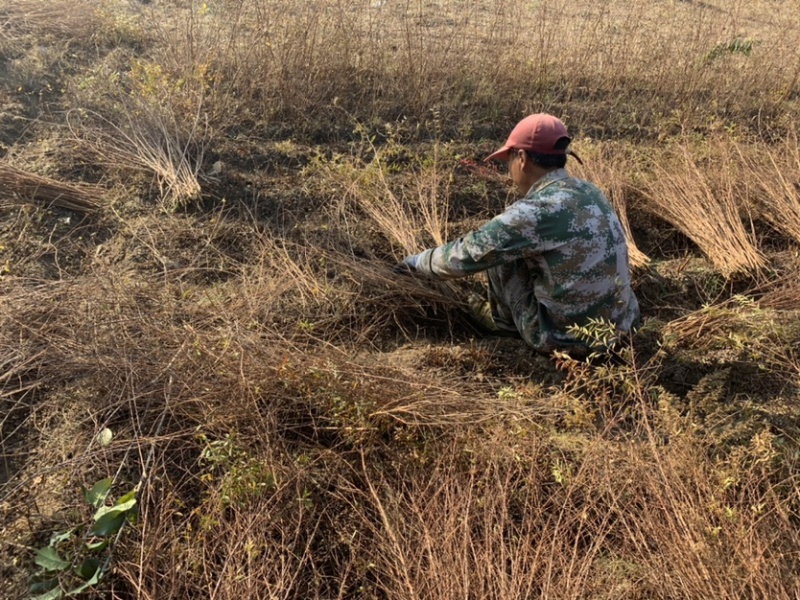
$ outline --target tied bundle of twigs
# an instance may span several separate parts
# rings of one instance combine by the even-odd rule
[[[800,188],[795,175],[800,167],[800,142],[797,131],[793,131],[773,152],[766,153],[766,157],[746,155],[738,145],[737,150],[744,164],[748,166],[754,180],[757,197],[757,204],[761,209],[761,214],[775,229],[787,235],[795,241],[800,241]]]
[[[683,155],[670,158],[673,164],[681,164],[681,169],[673,168],[667,169],[657,164],[653,169],[658,178],[644,190],[652,212],[671,223],[679,230],[696,243],[717,270],[727,277],[737,274],[758,273],[766,266],[766,258],[757,245],[751,230],[743,223],[739,198],[741,191],[737,189],[737,182],[728,169],[701,164],[688,148],[684,148]],[[720,164],[728,164],[727,155],[723,154]]]
[[[103,190],[96,186],[70,184],[30,173],[11,165],[0,163],[0,189],[3,196],[13,196],[20,199],[49,207],[53,206],[84,214],[97,210],[100,206],[98,199],[102,194]],[[0,202],[8,201],[8,198],[0,197]]]
[[[764,293],[758,301],[759,307],[782,311],[791,311],[800,310],[800,283],[792,272],[790,274],[779,279],[770,282],[759,289],[755,290],[756,293]]]
[[[701,349],[709,347],[721,336],[734,327],[748,322],[746,317],[751,315],[758,307],[742,297],[734,297],[718,304],[706,306],[670,322],[664,327],[664,337],[693,349]]]

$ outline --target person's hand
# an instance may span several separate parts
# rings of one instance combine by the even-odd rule
[[[392,269],[394,273],[398,274],[407,275],[415,273],[417,270],[416,266],[418,259],[418,255],[412,255],[405,258],[400,262],[395,265]]]

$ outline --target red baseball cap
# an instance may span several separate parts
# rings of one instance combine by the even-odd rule
[[[522,149],[543,154],[567,155],[567,147],[571,140],[564,124],[560,119],[548,114],[532,114],[525,118],[516,125],[509,136],[504,146],[486,158],[485,161],[494,160],[507,160],[511,149]]]

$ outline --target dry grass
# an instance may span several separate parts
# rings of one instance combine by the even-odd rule
[[[156,1],[141,11],[142,27],[159,42],[149,50],[153,60],[178,79],[191,80],[199,70],[208,74],[209,112],[214,127],[237,130],[233,123],[248,123],[269,134],[288,135],[295,131],[325,139],[351,134],[350,114],[374,130],[387,122],[405,123],[424,136],[438,125],[450,135],[502,135],[523,114],[544,109],[560,113],[567,108],[573,129],[595,135],[643,135],[652,139],[693,130],[712,131],[731,126],[773,130],[789,125],[780,112],[791,103],[798,82],[796,8],[768,0],[752,3],[690,3],[610,2],[598,7],[567,2],[525,6],[503,0],[466,4],[456,0],[422,3],[395,2],[350,4],[332,2],[296,3],[255,1],[167,7]],[[709,93],[724,99],[716,104],[708,101]],[[532,29],[519,28],[519,23],[531,23]]]
[[[84,41],[93,34],[94,30],[100,25],[100,21],[97,3],[80,0],[76,1],[20,0],[8,0],[0,10],[0,36],[17,36],[21,34],[54,35],[61,38],[66,37],[78,42]]]
[[[372,554],[383,594],[390,598],[465,597],[497,598],[560,597],[737,598],[742,596],[791,598],[800,584],[780,555],[765,548],[759,539],[772,527],[791,527],[782,506],[769,503],[774,487],[726,490],[708,463],[690,466],[690,452],[701,453],[703,449],[686,444],[674,449],[659,448],[635,441],[621,447],[591,439],[573,456],[561,459],[544,440],[533,435],[512,453],[506,453],[506,431],[490,432],[486,441],[474,441],[467,456],[462,446],[442,450],[426,478],[403,473],[395,484],[385,481],[369,483],[369,495],[381,520],[375,537],[382,541]],[[746,498],[759,503],[760,516],[732,511],[729,502]],[[751,473],[754,482],[760,478],[758,466]]]
[[[578,415],[592,412],[593,395],[561,396],[528,384],[513,388],[500,400],[490,384],[469,386],[452,375],[368,363],[330,346],[310,345],[285,326],[255,327],[235,302],[226,308],[190,301],[173,284],[136,282],[97,273],[90,279],[13,290],[1,312],[4,350],[14,349],[3,380],[3,401],[16,428],[3,436],[14,477],[1,496],[11,510],[31,514],[24,491],[35,477],[62,478],[67,489],[122,466],[116,484],[124,488],[141,481],[139,521],[116,558],[115,597],[178,598],[199,594],[217,597],[345,598],[361,592],[389,598],[454,597],[522,598],[537,595],[672,598],[741,597],[791,598],[799,588],[792,549],[799,541],[791,520],[797,479],[779,466],[780,443],[766,432],[730,454],[715,455],[713,439],[696,434],[674,398],[662,392],[658,412],[647,401],[656,388],[630,386],[626,399],[639,405],[640,419],[633,429],[611,420],[597,428]],[[80,403],[70,443],[56,441],[58,396],[45,394],[54,385]],[[24,436],[36,436],[44,454],[26,456],[12,445]],[[591,390],[604,371],[588,371],[571,388]],[[99,448],[93,437],[104,426],[116,432],[114,444]],[[57,443],[72,450],[71,458],[53,451]],[[36,487],[37,501],[43,506],[49,493]]]

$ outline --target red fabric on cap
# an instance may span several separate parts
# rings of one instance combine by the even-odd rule
[[[560,119],[548,114],[533,114],[525,118],[516,125],[509,136],[504,146],[486,158],[486,162],[493,159],[504,160],[508,159],[509,149],[518,148],[544,154],[566,154],[566,148],[556,149],[555,145],[562,138],[569,137],[565,125]]]

